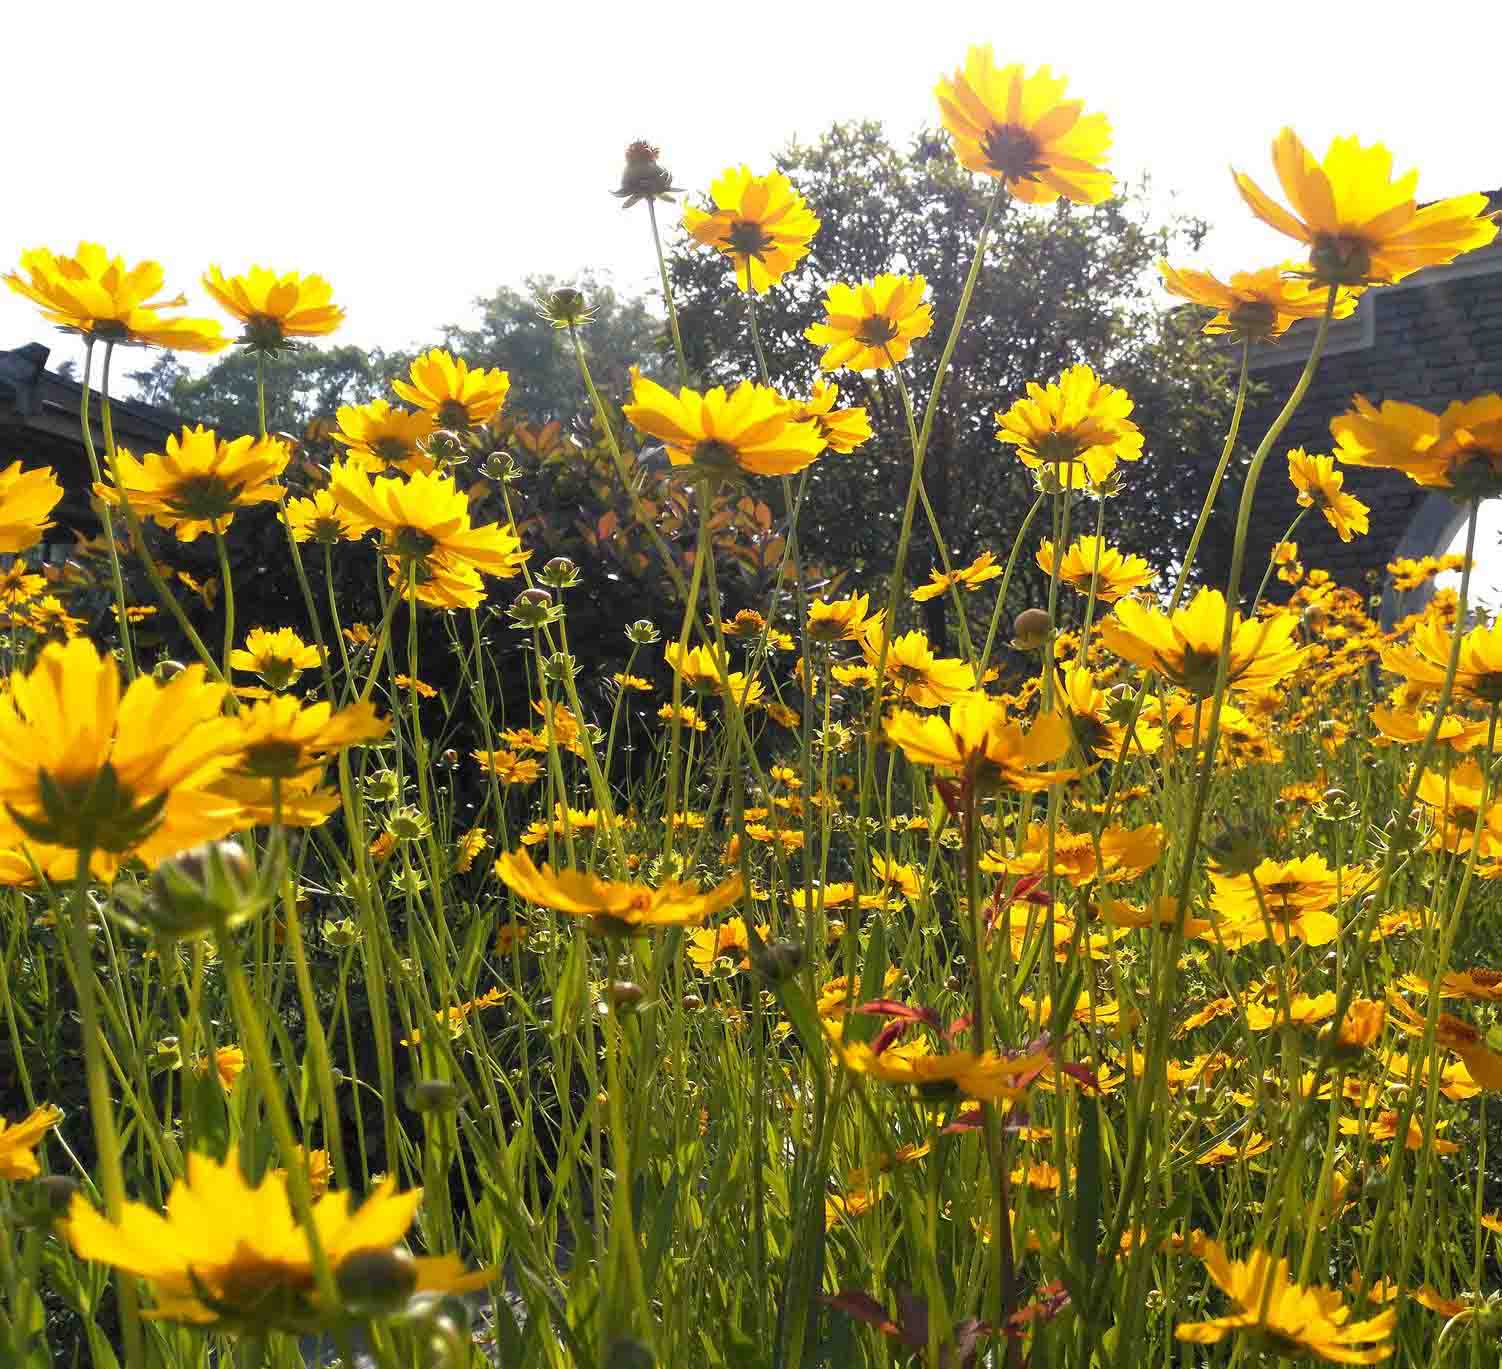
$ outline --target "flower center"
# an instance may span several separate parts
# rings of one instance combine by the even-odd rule
[[[695,445],[692,456],[693,464],[709,472],[722,474],[733,473],[738,470],[737,453],[735,446],[721,440],[712,438],[702,440]]]
[[[451,398],[443,401],[438,405],[435,416],[441,428],[459,431],[466,431],[472,426],[468,406],[460,400]]]
[[[282,739],[270,739],[255,744],[247,748],[244,755],[243,767],[246,772],[264,778],[290,779],[294,777],[305,767],[302,749],[296,742]]]
[[[1251,340],[1261,340],[1271,335],[1277,319],[1277,311],[1270,302],[1263,300],[1249,300],[1238,303],[1228,311],[1229,322],[1236,333]]]
[[[1316,237],[1311,252],[1310,261],[1316,281],[1329,285],[1353,285],[1369,283],[1371,268],[1371,244],[1362,238],[1347,234],[1326,234]]]
[[[433,536],[423,530],[409,526],[403,526],[392,535],[391,544],[394,550],[405,559],[420,562],[426,559],[436,548],[437,542]]]
[[[982,149],[989,166],[1007,180],[1035,179],[1044,166],[1041,156],[1041,145],[1031,132],[1015,124],[1004,124],[990,129],[982,142]]]
[[[736,220],[730,227],[725,236],[725,242],[734,254],[759,258],[774,245],[771,237],[761,224],[747,220]]]
[[[407,443],[398,437],[387,435],[374,439],[369,445],[373,454],[389,465],[396,465],[406,459],[411,451]]]
[[[44,769],[38,769],[37,785],[40,813],[34,817],[9,809],[10,815],[28,836],[35,840],[74,850],[101,850],[120,855],[144,839],[156,825],[166,801],[165,793],[141,803],[128,788],[120,784],[112,765],[106,761],[97,770],[74,777],[54,776]]]
[[[263,314],[255,314],[246,320],[241,342],[252,351],[267,352],[275,352],[283,346],[285,339],[281,321],[271,316]]]
[[[231,514],[235,509],[240,486],[229,483],[218,474],[202,474],[188,477],[175,485],[166,496],[167,505],[176,514],[198,520],[212,520]]]
[[[883,348],[897,338],[899,331],[895,323],[881,314],[863,318],[855,334],[856,340],[874,348]]]

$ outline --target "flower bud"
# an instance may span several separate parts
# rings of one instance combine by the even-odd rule
[[[408,1101],[413,1110],[422,1113],[452,1112],[459,1104],[459,1090],[452,1082],[441,1080],[420,1080],[409,1086]]]
[[[545,563],[538,575],[539,581],[544,585],[557,590],[572,588],[580,583],[579,568],[570,558],[561,556],[552,558]]]
[[[209,842],[185,851],[157,866],[145,894],[120,894],[121,914],[134,928],[170,938],[190,939],[243,924],[268,905],[274,896],[278,872],[269,865],[259,880],[245,851],[234,841]]]
[[[637,645],[651,645],[660,640],[661,633],[649,619],[637,619],[624,630],[628,640]]]
[[[559,651],[547,657],[543,664],[544,675],[552,683],[561,684],[575,676],[577,666],[575,659],[571,654]]]
[[[685,993],[682,998],[682,1006],[686,1011],[693,1012],[699,1011],[703,1006],[703,1000],[699,995],[692,993]]]
[[[323,927],[323,938],[335,949],[348,949],[359,943],[362,934],[353,919],[346,918],[325,923]]]
[[[416,1289],[418,1270],[413,1256],[399,1247],[372,1247],[353,1251],[341,1261],[335,1273],[335,1283],[346,1306],[356,1317],[367,1318],[384,1317],[401,1310]]]
[[[506,612],[516,626],[525,629],[538,629],[557,620],[559,611],[548,591],[535,587],[524,590],[517,595]]]
[[[612,193],[623,201],[622,208],[628,208],[643,200],[669,200],[680,189],[672,185],[671,174],[659,164],[660,149],[643,140],[637,140],[628,145],[625,154],[625,163],[620,180],[619,188]]]
[[[1051,620],[1046,610],[1035,608],[1030,608],[1019,613],[1014,621],[1013,628],[1014,636],[1013,645],[1022,650],[1040,650],[1046,642],[1051,630]]]
[[[1223,873],[1237,876],[1250,874],[1266,855],[1266,844],[1262,833],[1247,825],[1229,824],[1206,845],[1212,859]]]
[[[504,452],[493,452],[486,459],[481,468],[482,474],[493,480],[503,483],[511,483],[520,478],[522,471],[512,456]]]
[[[388,832],[399,842],[409,842],[424,839],[430,831],[430,826],[426,818],[418,808],[408,805],[398,809],[389,815],[386,825]]]
[[[760,955],[753,956],[756,971],[770,983],[780,983],[795,974],[803,963],[804,949],[800,941],[789,938],[767,942]]]
[[[152,672],[153,679],[158,683],[164,684],[169,682],[182,673],[185,668],[183,664],[174,660],[166,659],[157,663]]]
[[[539,317],[548,322],[556,329],[575,328],[592,321],[595,311],[588,307],[583,293],[571,287],[561,287],[537,296],[536,311]]]
[[[639,983],[621,980],[611,982],[607,992],[610,1003],[619,1011],[633,1011],[645,996],[645,991]]]
[[[382,769],[374,772],[366,777],[363,783],[363,787],[366,799],[373,803],[388,803],[396,800],[400,794],[400,781],[396,773],[388,769]]]

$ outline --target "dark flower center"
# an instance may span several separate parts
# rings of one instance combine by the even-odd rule
[[[873,348],[883,348],[897,338],[899,331],[895,323],[881,314],[864,318],[856,331],[855,339]]]
[[[706,439],[697,443],[693,450],[693,464],[712,472],[728,473],[738,469],[737,454],[735,447],[728,443],[717,439]]]
[[[393,549],[404,558],[420,562],[430,555],[438,544],[434,537],[418,528],[407,526],[396,531],[391,542]]]
[[[460,431],[467,431],[471,425],[470,415],[466,404],[456,399],[446,399],[436,409],[436,418],[440,427]]]
[[[241,486],[229,482],[216,474],[190,476],[177,484],[166,497],[166,501],[174,513],[197,520],[211,520],[223,517],[233,512]]]
[[[726,234],[725,240],[732,253],[759,258],[774,245],[773,240],[761,224],[747,220],[737,220],[731,225]]]
[[[1005,124],[991,128],[983,140],[982,149],[991,168],[1007,180],[1035,179],[1045,166],[1041,156],[1041,145],[1031,132],[1015,124]]]
[[[377,438],[370,443],[370,450],[386,464],[395,465],[406,459],[411,451],[408,444],[398,437],[388,435]]]
[[[1263,300],[1251,300],[1239,303],[1228,311],[1229,324],[1236,333],[1253,340],[1263,339],[1271,335],[1277,320],[1276,310],[1270,302]]]
[[[1329,285],[1354,285],[1369,283],[1371,268],[1371,244],[1366,240],[1349,234],[1327,234],[1316,237],[1311,250],[1310,262],[1316,281]]]

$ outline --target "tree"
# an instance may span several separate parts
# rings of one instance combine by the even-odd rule
[[[1184,542],[1228,421],[1232,395],[1226,354],[1196,332],[1196,322],[1156,307],[1149,291],[1154,260],[1197,245],[1206,229],[1194,219],[1149,226],[1142,187],[1102,205],[1040,212],[1003,203],[941,399],[925,468],[925,484],[953,559],[962,565],[987,548],[1004,557],[1037,491],[1029,472],[994,439],[994,414],[1024,395],[1028,381],[1051,381],[1066,367],[1082,360],[1135,397],[1135,417],[1148,436],[1148,459],[1124,469],[1124,492],[1108,504],[1107,525],[1115,541],[1148,556]],[[944,134],[922,131],[905,151],[888,140],[879,122],[836,124],[810,146],[792,145],[775,159],[817,213],[822,226],[802,267],[755,303],[773,382],[787,394],[804,394],[818,374],[818,350],[801,336],[820,315],[826,283],[867,279],[886,271],[922,274],[931,286],[935,325],[902,369],[921,418],[992,191],[958,166]],[[889,371],[864,379],[846,371],[837,376],[843,403],[868,404],[878,437],[849,456],[826,456],[814,465],[799,525],[801,543],[822,560],[850,567],[869,584],[892,567],[910,458],[901,401]],[[746,315],[723,258],[683,242],[670,263],[690,367],[708,383],[733,382],[755,373]],[[1034,528],[1012,596],[1017,607],[1036,596],[1041,578],[1030,558],[1048,528]],[[938,559],[920,510],[908,574],[920,582]],[[945,598],[929,602],[930,635],[944,636]],[[1078,509],[1074,532],[1093,531],[1094,502]]]
[[[443,330],[445,346],[471,363],[507,369],[512,381],[507,408],[518,416],[542,423],[555,418],[565,422],[588,409],[589,402],[567,333],[553,328],[538,316],[538,300],[565,283],[547,275],[526,276],[521,290],[503,286],[488,299],[476,301],[482,317],[475,329],[451,325]],[[652,313],[642,299],[623,298],[602,278],[587,274],[571,284],[585,295],[594,316],[580,331],[594,382],[603,394],[619,397],[629,389],[629,370],[634,364],[656,377],[665,363],[664,322]]]

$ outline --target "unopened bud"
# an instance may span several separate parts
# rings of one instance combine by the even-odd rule
[[[398,1247],[375,1247],[353,1251],[340,1262],[335,1277],[337,1288],[348,1309],[358,1317],[371,1318],[387,1316],[401,1309],[415,1292],[419,1270],[413,1255]]]
[[[1048,612],[1038,608],[1030,608],[1019,613],[1015,619],[1013,627],[1014,635],[1013,645],[1022,650],[1036,650],[1041,648],[1048,639],[1052,625]]]

